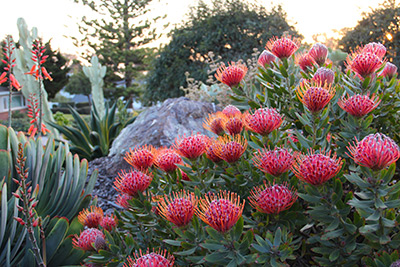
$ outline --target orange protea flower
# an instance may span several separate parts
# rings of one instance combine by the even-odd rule
[[[73,241],[72,240],[73,246],[77,249],[79,249],[85,251],[94,251],[95,249],[92,244],[95,243],[96,239],[105,239],[105,235],[99,230],[95,228],[89,228],[80,233],[79,237],[75,234]]]
[[[131,196],[136,196],[140,192],[145,191],[149,186],[153,178],[152,174],[147,172],[135,170],[132,170],[128,172],[122,171],[120,174],[119,172],[117,177],[114,182],[114,187],[118,192],[130,195]]]
[[[297,55],[295,59],[298,66],[299,64],[300,68],[304,71],[308,71],[306,70],[311,69],[317,64],[314,59],[314,58],[309,55],[308,53],[304,52],[302,53]]]
[[[397,69],[399,69],[395,65],[389,62],[388,61],[385,65],[384,69],[380,72],[379,76],[381,76],[390,79],[394,77],[397,73]]]
[[[207,148],[206,153],[206,157],[208,158],[215,163],[219,162],[222,160],[218,155],[220,154],[219,149],[221,149],[221,145],[217,143],[220,142],[214,139],[210,142],[210,143],[208,147]]]
[[[229,117],[234,117],[238,115],[241,115],[242,114],[240,110],[236,107],[232,105],[229,105],[225,107],[222,111],[222,112],[226,117],[231,118]]]
[[[117,224],[118,224],[118,220],[116,216],[114,215],[108,215],[104,217],[103,218],[101,222],[100,221],[100,226],[104,229],[108,231],[110,231],[116,228]]]
[[[237,114],[234,116],[226,117],[222,120],[222,124],[224,131],[230,135],[233,135],[240,134],[244,126],[244,124],[242,120],[242,114]]]
[[[356,139],[356,143],[347,147],[351,155],[348,155],[358,164],[367,167],[373,170],[380,170],[390,165],[398,160],[400,156],[400,150],[397,144],[389,137],[385,135],[380,133],[372,134],[367,136],[360,141]]]
[[[236,223],[242,214],[245,202],[240,203],[240,197],[236,193],[225,191],[221,191],[216,194],[214,193],[209,193],[204,196],[204,198],[200,199],[199,205],[196,209],[195,212],[198,217],[207,224],[219,232],[224,233],[230,230]]]
[[[338,101],[338,105],[344,110],[350,114],[355,117],[362,117],[366,115],[373,110],[380,104],[381,100],[379,97],[374,94],[373,94],[370,99],[369,94],[365,95],[356,94],[346,99],[344,96]]]
[[[205,152],[209,142],[210,142],[209,138],[207,136],[197,133],[199,134],[188,136],[184,135],[175,139],[175,143],[174,146],[177,151],[183,156],[189,159],[195,159],[199,157]]]
[[[243,137],[239,135],[235,135],[234,137],[230,136],[225,136],[219,137],[217,142],[215,143],[217,147],[215,148],[215,152],[218,157],[224,160],[229,163],[232,163],[237,161],[242,155],[246,150],[247,146],[247,140]]]
[[[99,207],[97,207],[91,206],[90,209],[91,210],[87,209],[81,211],[78,216],[78,219],[82,225],[86,226],[89,228],[97,228],[103,219],[103,210]]]
[[[333,70],[327,68],[321,67],[319,68],[318,68],[313,77],[311,80],[316,84],[322,84],[320,85],[329,84],[333,84],[335,78],[335,74]]]
[[[321,86],[318,84],[312,83],[310,84],[306,82],[301,82],[297,89],[296,93],[301,102],[307,107],[309,111],[313,112],[318,112],[325,108],[325,107],[334,96],[335,94],[335,88],[328,84]]]
[[[346,64],[347,68],[355,72],[359,77],[364,78],[371,75],[372,74],[382,65],[382,60],[376,55],[374,53],[366,52],[367,53],[355,54],[351,55],[347,57]]]
[[[325,62],[327,60],[328,52],[328,48],[324,45],[319,43],[315,43],[309,51],[308,53],[315,61],[319,66],[322,66]]]
[[[370,53],[374,54],[379,58],[382,60],[386,53],[386,47],[380,43],[371,42],[366,45],[361,49],[361,53]]]
[[[215,75],[216,79],[230,87],[233,87],[239,85],[242,80],[245,76],[248,70],[248,69],[243,63],[237,62],[231,62],[228,66],[227,68],[223,62],[220,67],[217,70]]]
[[[244,124],[247,129],[253,132],[257,133],[261,135],[266,136],[274,130],[279,128],[283,121],[283,117],[275,109],[265,108],[260,108],[252,112],[251,110],[246,112],[243,117]]]
[[[265,67],[275,61],[277,57],[273,54],[270,52],[266,50],[264,50],[260,55],[258,59],[258,64],[263,67]]]
[[[182,190],[177,193],[172,191],[172,195],[165,195],[160,201],[157,208],[160,215],[167,220],[172,223],[179,227],[183,227],[189,224],[194,214],[194,211],[197,206],[198,201],[196,196],[193,193]]]
[[[289,170],[293,162],[292,150],[278,147],[277,146],[274,150],[270,150],[265,148],[254,153],[253,162],[256,167],[262,171],[269,174],[274,176],[278,176],[284,173]]]
[[[178,152],[173,149],[164,148],[160,148],[157,152],[156,154],[155,163],[158,168],[166,172],[171,172],[176,170],[177,168],[176,164],[182,165],[183,161],[181,157]]]
[[[123,265],[125,267],[172,267],[174,264],[174,256],[169,254],[166,250],[161,251],[161,248],[158,252],[154,252],[154,250],[150,253],[148,249],[146,253],[144,255],[140,249],[140,253],[135,253],[134,256],[134,260],[130,257],[128,257],[128,263]]]
[[[321,185],[327,181],[335,176],[339,172],[341,168],[343,163],[340,157],[338,159],[335,152],[331,158],[331,150],[327,154],[323,151],[316,153],[312,150],[309,150],[308,154],[306,155],[299,153],[295,154],[294,158],[295,158],[294,162],[291,168],[297,178],[307,183],[314,185]]]
[[[282,37],[280,38],[274,37],[270,39],[267,43],[265,48],[271,52],[273,54],[280,59],[287,58],[294,54],[294,52],[298,49],[299,45],[299,42],[295,39],[290,36],[285,36],[287,37]]]
[[[258,187],[254,187],[250,194],[252,194],[248,198],[252,207],[263,213],[272,214],[278,214],[282,211],[289,209],[294,203],[298,199],[297,192],[293,187],[289,189],[287,183],[279,185],[275,184],[271,185],[267,185],[266,181],[264,179],[264,185]]]
[[[209,114],[207,118],[203,124],[203,127],[208,130],[218,135],[222,134],[224,131],[222,124],[222,122],[225,117],[225,116],[222,112],[219,112],[215,113]]]
[[[153,146],[149,145],[150,146],[146,145],[144,146],[135,148],[132,152],[131,148],[130,148],[128,153],[127,151],[124,158],[126,162],[135,168],[139,170],[146,170],[151,167],[154,161],[154,157],[155,149]]]
[[[116,199],[116,204],[124,208],[128,208],[129,207],[129,203],[128,201],[134,198],[132,197],[134,196],[132,196],[128,194],[119,194]]]

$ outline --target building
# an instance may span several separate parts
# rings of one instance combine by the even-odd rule
[[[8,115],[9,93],[9,89],[5,87],[0,87],[0,120],[6,120],[8,119]],[[24,113],[27,112],[28,107],[27,106],[26,100],[20,91],[13,91],[12,98],[11,107],[12,105],[12,111],[17,111],[17,110]]]

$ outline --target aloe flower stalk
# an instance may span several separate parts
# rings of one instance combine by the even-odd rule
[[[44,123],[39,124],[41,123],[37,120],[39,119],[42,113],[41,110],[38,106],[38,101],[34,94],[30,94],[29,98],[28,99],[29,104],[28,105],[28,112],[27,116],[31,119],[30,122],[31,126],[28,130],[28,134],[32,137],[33,137],[38,133],[40,132],[44,134],[51,131],[46,128],[46,127]]]

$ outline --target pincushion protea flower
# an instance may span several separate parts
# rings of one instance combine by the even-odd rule
[[[304,81],[297,87],[296,93],[301,102],[306,106],[308,110],[314,113],[320,111],[325,108],[325,107],[335,95],[335,88],[330,85],[331,84],[326,84],[322,86],[318,84],[312,83],[311,84]]]
[[[398,160],[400,156],[400,150],[398,145],[389,137],[385,135],[380,133],[372,134],[367,136],[360,141],[356,139],[356,143],[347,147],[350,152],[350,157],[358,164],[369,168],[373,170],[380,170],[390,165]]]
[[[291,149],[282,148],[277,146],[274,150],[270,150],[265,148],[254,153],[253,160],[254,165],[259,169],[264,172],[274,176],[278,176],[284,173],[289,170],[293,162],[293,157]]]
[[[302,154],[298,153],[294,155],[295,160],[291,168],[297,178],[303,181],[312,185],[321,185],[327,181],[335,176],[339,172],[341,168],[343,163],[340,157],[338,159],[335,152],[331,158],[331,151],[327,152],[322,151],[318,153],[314,152],[313,150],[309,150],[307,155]]]
[[[370,42],[372,43],[369,43],[362,48],[361,49],[361,53],[370,53],[374,54],[379,58],[382,60],[386,53],[386,47],[380,43]]]
[[[328,48],[324,45],[319,43],[315,43],[309,51],[308,53],[315,61],[319,66],[322,66],[325,62],[327,58],[328,54]]]
[[[219,137],[216,143],[215,152],[218,157],[229,163],[231,163],[235,162],[242,156],[245,151],[247,147],[247,140],[243,137],[239,135],[235,135],[234,137],[230,136],[225,136]]]
[[[104,217],[103,218],[101,222],[100,221],[100,226],[104,229],[108,231],[110,231],[116,228],[117,224],[118,224],[118,220],[116,216],[114,215],[108,215]]]
[[[232,105],[229,105],[225,107],[222,111],[222,112],[226,117],[231,118],[229,117],[234,117],[238,115],[241,115],[242,114],[240,110],[236,107]]]
[[[178,152],[173,149],[163,148],[161,148],[157,150],[155,160],[155,165],[160,169],[166,172],[171,172],[176,170],[177,168],[176,164],[182,165],[183,161]]]
[[[355,72],[359,77],[364,78],[369,76],[372,74],[374,74],[377,69],[382,65],[382,61],[378,56],[374,54],[369,52],[364,52],[366,53],[354,54],[347,57],[346,64],[347,68]]]
[[[145,191],[149,186],[153,178],[152,174],[147,172],[135,170],[131,170],[128,172],[122,171],[114,181],[114,187],[118,192],[130,195],[131,196],[136,196],[140,192]]]
[[[217,194],[213,193],[209,193],[204,196],[204,198],[200,199],[199,204],[195,211],[196,215],[203,221],[210,226],[219,232],[224,233],[230,230],[236,223],[241,216],[244,208],[245,200],[241,204],[240,197],[236,193],[225,191],[219,191]]]
[[[177,193],[172,191],[172,195],[165,195],[158,203],[157,209],[160,215],[167,220],[172,223],[179,227],[183,227],[189,224],[194,214],[194,211],[197,206],[198,201],[196,196],[193,193],[182,190]]]
[[[241,114],[237,114],[237,115],[226,117],[222,120],[222,125],[225,132],[232,136],[238,134],[240,134],[244,126],[244,124],[242,120],[243,115]]]
[[[80,233],[79,237],[75,234],[73,241],[72,240],[73,246],[77,249],[79,249],[85,251],[93,251],[95,250],[92,244],[96,241],[96,238],[100,238],[104,240],[105,236],[102,231],[99,230],[95,228],[88,228]]]
[[[198,134],[193,135],[189,136],[184,135],[175,139],[175,143],[174,146],[177,151],[183,156],[189,159],[195,159],[199,157],[205,152],[209,142],[210,142],[209,138],[206,136],[198,133]]]
[[[154,161],[154,157],[155,149],[152,145],[146,145],[141,147],[137,147],[132,151],[131,147],[127,153],[126,151],[125,158],[124,156],[125,161],[136,169],[141,170],[146,170],[151,167]]]
[[[275,61],[278,58],[275,55],[270,52],[266,50],[264,50],[260,55],[258,59],[258,64],[263,67],[265,67]]]
[[[344,110],[351,115],[355,117],[362,117],[366,115],[373,110],[379,105],[381,101],[377,95],[373,94],[370,99],[369,94],[365,95],[356,94],[346,99],[344,96],[338,101],[338,105]]]
[[[252,112],[251,110],[246,112],[243,117],[244,124],[247,129],[261,135],[266,136],[274,130],[279,128],[283,121],[283,117],[275,109],[265,108],[261,108]]]
[[[208,130],[218,135],[222,134],[224,131],[222,124],[222,122],[225,117],[225,115],[221,112],[216,112],[218,113],[213,113],[208,115],[208,116],[203,124],[203,127]]]
[[[159,250],[158,252],[154,252],[154,250],[150,253],[148,249],[147,251],[144,255],[140,249],[140,252],[134,254],[134,260],[130,257],[128,257],[128,263],[123,265],[125,267],[172,267],[174,264],[174,260],[175,262],[174,256],[169,254],[166,250]]]
[[[385,65],[384,69],[380,72],[379,76],[381,76],[390,79],[394,77],[397,73],[398,67],[393,64],[389,62],[388,61]]]
[[[298,198],[297,193],[293,188],[289,189],[286,183],[280,185],[276,184],[271,185],[267,185],[265,180],[263,186],[255,187],[253,189],[250,193],[251,194],[248,198],[252,207],[263,213],[272,214],[277,214],[281,212],[290,208]]]
[[[302,53],[297,55],[296,58],[296,62],[300,67],[303,71],[308,71],[306,70],[311,69],[317,64],[314,59],[314,58],[309,55],[308,53],[304,52]]]
[[[129,207],[129,203],[128,201],[134,198],[132,197],[134,196],[132,196],[128,194],[122,193],[123,194],[119,194],[116,199],[116,204],[122,207],[123,208],[127,208]]]
[[[218,156],[217,149],[218,151],[221,147],[218,143],[217,145],[218,140],[212,139],[210,142],[209,146],[207,148],[206,153],[206,157],[215,163],[222,161],[222,159]]]
[[[321,67],[319,68],[318,68],[313,77],[313,78],[310,80],[316,84],[322,84],[320,85],[329,84],[333,84],[335,78],[335,74],[333,70],[327,68]]]
[[[80,212],[78,216],[78,219],[82,225],[86,226],[89,228],[97,228],[103,219],[104,213],[103,215],[103,210],[99,207],[97,207],[91,206],[90,209],[85,209]]]
[[[228,66],[227,68],[223,62],[221,65],[217,70],[215,75],[216,79],[230,87],[233,87],[239,85],[242,80],[245,76],[248,70],[248,68],[243,64],[239,62],[231,62]]]
[[[282,37],[280,38],[274,37],[270,39],[267,43],[265,48],[271,52],[273,54],[280,59],[287,58],[294,54],[294,52],[298,49],[299,45],[299,42],[295,39],[290,36],[285,36],[287,37]]]

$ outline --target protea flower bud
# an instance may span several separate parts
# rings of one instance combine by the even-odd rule
[[[344,110],[351,115],[355,117],[362,117],[366,115],[372,111],[379,105],[381,101],[377,95],[373,94],[370,99],[369,95],[361,95],[357,94],[347,98],[343,97],[338,101],[338,105]]]
[[[187,158],[192,160],[195,159],[199,157],[205,152],[209,142],[209,138],[205,135],[199,134],[193,135],[186,137],[185,135],[181,137],[176,138],[174,146],[177,151],[183,156]]]
[[[306,106],[308,110],[314,113],[318,112],[324,109],[325,107],[335,95],[335,88],[330,85],[326,84],[322,86],[315,84],[310,84],[306,82],[301,82],[297,89],[296,93],[301,102]]]
[[[127,194],[131,196],[136,196],[140,192],[145,191],[149,186],[153,178],[152,173],[143,172],[135,170],[132,170],[128,172],[123,171],[119,173],[117,178],[115,179],[114,184],[115,189],[121,193]]]
[[[311,80],[316,84],[324,85],[325,84],[333,84],[335,78],[335,74],[333,70],[327,68],[321,67],[319,68],[318,68],[313,77]]]
[[[257,133],[261,135],[266,136],[274,130],[279,128],[283,121],[283,117],[274,109],[265,108],[261,108],[254,111],[247,111],[244,115],[243,120],[246,128],[251,131]]]
[[[267,186],[266,181],[264,181],[264,186],[254,187],[250,194],[252,195],[248,198],[252,207],[263,213],[272,214],[278,214],[283,211],[289,209],[294,203],[297,199],[297,191],[293,189],[289,189],[286,183],[279,185],[275,184]]]
[[[147,145],[140,147],[136,148],[132,151],[130,148],[128,153],[127,151],[124,157],[125,161],[136,169],[141,170],[146,170],[152,166],[154,162],[154,156],[155,150],[153,146],[149,145],[148,147]]]
[[[219,137],[217,142],[216,143],[216,147],[215,152],[219,158],[220,158],[229,163],[232,163],[237,161],[242,155],[245,151],[247,147],[247,140],[243,137],[239,135],[235,135],[234,137],[228,136]]]
[[[117,224],[118,224],[118,220],[115,215],[108,215],[104,217],[103,218],[101,222],[100,221],[100,226],[104,229],[108,231],[110,231],[116,228]]]
[[[97,228],[103,219],[103,210],[99,207],[97,207],[91,206],[90,209],[85,209],[80,212],[78,216],[78,219],[82,225],[86,226],[89,228]]]
[[[157,152],[156,154],[155,163],[158,168],[166,172],[171,172],[176,170],[177,168],[176,164],[180,164],[179,165],[183,164],[183,161],[178,152],[177,153],[174,149],[160,148]]]
[[[218,135],[222,134],[224,131],[222,124],[222,122],[225,117],[225,115],[221,112],[216,112],[218,113],[213,113],[209,115],[203,124],[203,127],[208,130]]]
[[[324,45],[319,43],[315,43],[309,51],[308,53],[315,61],[319,66],[322,66],[325,62],[327,58],[328,54],[328,48]]]
[[[86,251],[94,251],[95,249],[92,244],[93,244],[98,236],[104,239],[105,239],[105,235],[99,230],[95,228],[89,228],[81,232],[79,237],[75,234],[73,241],[73,245],[76,249],[80,249]]]
[[[140,249],[140,253],[135,253],[134,256],[134,260],[130,257],[128,257],[128,263],[123,265],[125,266],[123,267],[145,267],[149,266],[154,267],[172,267],[174,264],[174,259],[173,255],[171,255],[164,250],[165,251],[154,252],[154,251],[150,253],[148,249],[146,253],[144,255]]]
[[[384,69],[380,72],[379,76],[380,76],[384,77],[388,79],[392,79],[397,73],[398,67],[393,64],[389,62],[388,61],[385,65]]]
[[[313,68],[317,63],[315,62],[314,58],[309,55],[310,54],[303,52],[305,53],[298,54],[296,57],[296,62],[300,67],[303,71],[306,71]]]
[[[215,163],[222,161],[222,160],[218,155],[219,153],[221,153],[216,151],[222,147],[218,144],[217,143],[218,141],[214,139],[210,142],[210,144],[207,148],[206,153],[206,157]]]
[[[270,64],[278,58],[273,54],[270,52],[266,50],[264,50],[260,55],[258,59],[258,64],[263,67],[265,67]]]
[[[216,79],[230,87],[233,87],[239,85],[242,80],[245,76],[248,70],[248,68],[243,64],[239,62],[235,63],[236,62],[231,62],[228,66],[227,68],[224,63],[218,68],[215,75]]]
[[[242,214],[245,202],[240,203],[240,197],[236,193],[225,191],[221,191],[216,194],[214,193],[210,193],[206,194],[204,198],[200,199],[199,205],[196,209],[195,212],[198,217],[207,224],[219,232],[224,233],[230,230],[236,223]]]
[[[385,135],[380,133],[372,134],[367,136],[360,141],[356,140],[356,143],[347,147],[350,152],[350,157],[358,164],[369,168],[373,170],[380,170],[388,166],[397,161],[400,156],[400,150],[397,144],[389,137]]]
[[[361,53],[370,53],[375,54],[378,58],[382,60],[386,53],[386,47],[380,43],[370,42],[372,43],[369,43],[362,48]]]
[[[129,203],[128,201],[134,198],[132,197],[134,196],[132,196],[128,194],[121,194],[117,196],[116,200],[116,204],[124,208],[128,208],[129,207]]]
[[[225,107],[222,111],[222,112],[226,117],[231,118],[229,117],[234,117],[242,114],[240,110],[236,107],[232,105],[229,105]]]
[[[102,235],[97,235],[94,242],[94,247],[96,251],[103,250],[105,250],[107,247],[106,241],[105,241],[104,237],[100,236]]]
[[[369,76],[375,73],[375,72],[382,64],[382,62],[380,58],[376,55],[372,53],[367,52],[365,53],[357,54],[350,56],[347,57],[346,64],[347,68],[355,72],[359,77],[364,78]]]
[[[293,162],[292,150],[284,148],[276,147],[273,151],[266,149],[259,150],[254,154],[253,161],[254,165],[259,169],[264,172],[277,177],[289,170]]]
[[[298,48],[299,46],[299,42],[291,37],[292,36],[285,36],[287,37],[282,37],[280,38],[274,37],[270,39],[267,43],[265,48],[271,52],[273,54],[280,59],[287,58],[294,54],[294,53]]]

